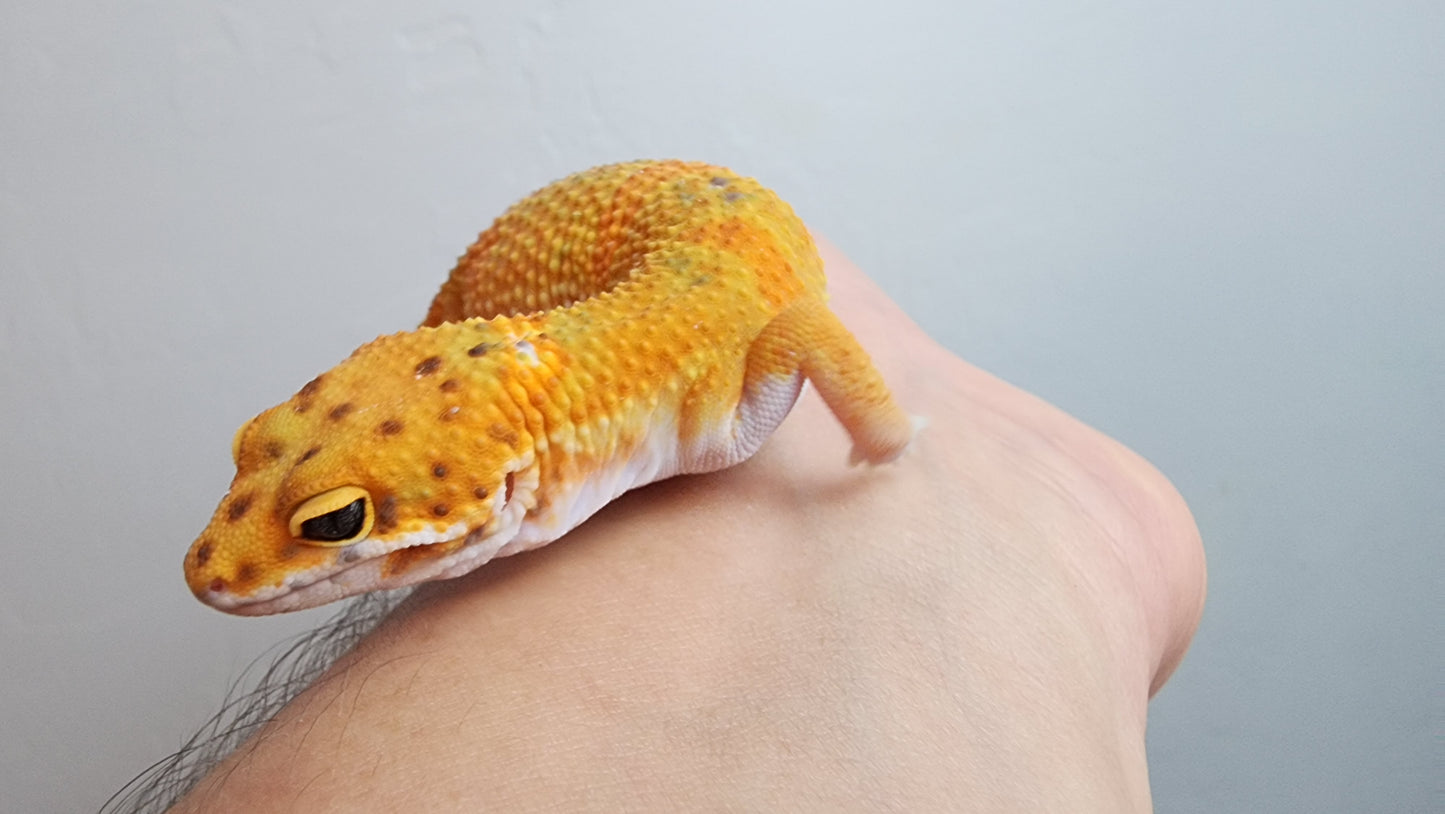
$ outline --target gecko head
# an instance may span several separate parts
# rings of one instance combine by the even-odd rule
[[[312,607],[355,594],[457,575],[483,564],[516,534],[523,511],[513,494],[517,474],[531,459],[503,394],[507,366],[485,358],[486,339],[453,335],[480,328],[460,323],[384,337],[361,348],[342,364],[305,385],[291,399],[256,416],[237,431],[231,447],[237,474],[205,530],[193,543],[183,563],[189,588],[202,602],[229,613],[257,615]]]

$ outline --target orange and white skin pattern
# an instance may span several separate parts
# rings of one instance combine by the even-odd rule
[[[852,437],[854,460],[877,464],[897,459],[915,431],[861,347],[827,307],[822,262],[806,229],[787,204],[757,182],[716,166],[676,161],[645,161],[597,167],[549,185],[512,207],[468,249],[438,293],[420,329],[378,338],[238,429],[232,444],[237,475],[206,528],[184,557],[185,578],[196,597],[223,612],[258,615],[308,608],[364,592],[459,576],[492,559],[551,543],[628,489],[671,476],[723,469],[749,458],[783,420],[808,379]]]

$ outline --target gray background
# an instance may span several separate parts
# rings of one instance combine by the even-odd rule
[[[270,642],[316,623],[327,611],[263,620],[231,619],[195,603],[180,580],[180,557],[229,483],[232,430],[374,335],[415,325],[454,258],[506,203],[564,173],[613,159],[673,156],[710,159],[764,179],[878,279],[927,329],[967,359],[1051,400],[1144,453],[1175,481],[1197,514],[1211,559],[1210,603],[1191,655],[1151,709],[1151,776],[1160,811],[1438,811],[1441,642],[1445,206],[1441,15],[1437,3],[1305,2],[716,3],[614,2],[5,2],[0,8],[0,793],[5,812],[89,810],[210,715],[233,674]]]

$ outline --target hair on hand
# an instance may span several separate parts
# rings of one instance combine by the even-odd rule
[[[233,681],[218,711],[175,752],[151,765],[117,791],[100,807],[100,814],[137,814],[166,811],[232,752],[343,655],[351,651],[356,644],[393,610],[408,592],[373,592],[357,597],[319,627],[277,643],[255,658]]]

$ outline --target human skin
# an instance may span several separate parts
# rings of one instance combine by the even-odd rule
[[[1124,812],[1150,809],[1145,746],[1146,704],[1181,660],[1203,609],[1204,553],[1190,513],[1168,481],[1136,454],[1057,409],[965,363],[929,339],[832,247],[822,244],[834,309],[870,351],[901,404],[929,422],[903,460],[880,468],[849,467],[846,436],[811,390],[755,459],[723,472],[672,479],[623,496],[562,541],[417,590],[395,613],[188,794],[176,811],[1013,811]]]

